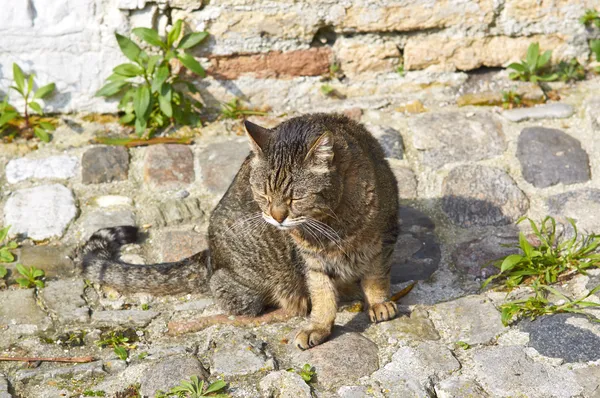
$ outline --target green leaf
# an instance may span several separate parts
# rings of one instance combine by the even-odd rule
[[[115,67],[113,70],[114,73],[123,76],[127,77],[131,77],[143,75],[144,71],[139,65],[128,63],[124,64],[122,64]]]
[[[600,61],[600,40],[591,40],[590,43],[590,48],[595,55],[597,61]]]
[[[501,272],[510,271],[517,264],[521,261],[522,261],[523,257],[522,256],[517,254],[513,254],[508,256],[503,260],[500,268]]]
[[[161,89],[160,93],[158,97],[159,101],[159,106],[161,110],[167,117],[171,118],[173,114],[172,107],[172,86],[169,84],[164,84]]]
[[[5,263],[10,263],[14,261],[14,257],[13,254],[6,248],[4,247],[0,249],[0,262]]]
[[[203,78],[206,77],[206,72],[200,64],[192,55],[185,53],[181,53],[176,56],[184,65],[187,68],[198,75]]]
[[[122,360],[127,360],[128,357],[128,353],[126,349],[122,347],[118,346],[114,347],[114,353]]]
[[[123,81],[127,79],[129,78],[126,76],[121,75],[114,73],[107,78],[108,81]]]
[[[540,56],[537,62],[537,68],[542,69],[550,60],[552,53],[552,51],[551,50],[547,50]]]
[[[51,94],[55,89],[55,85],[54,83],[50,83],[50,84],[44,86],[38,89],[35,94],[33,98],[34,99],[41,99]]]
[[[152,82],[152,91],[153,93],[158,92],[163,84],[167,79],[169,76],[169,70],[168,66],[165,64],[159,67],[156,74],[154,79]]]
[[[134,99],[134,109],[137,119],[143,121],[147,121],[147,112],[149,111],[150,103],[150,89],[145,85],[139,87],[136,92]]]
[[[6,238],[8,234],[8,232],[11,226],[10,225],[4,228],[0,229],[0,242],[4,241]]]
[[[132,61],[137,62],[141,52],[142,52],[141,48],[130,39],[117,33],[115,33],[116,38],[119,46],[121,50],[126,57]]]
[[[166,50],[167,48],[166,43],[162,42],[158,34],[155,30],[149,28],[142,27],[138,28],[134,28],[131,32],[141,39],[154,46],[162,48]]]
[[[186,49],[193,48],[208,37],[210,35],[206,32],[195,32],[184,36],[176,48],[181,49]]]
[[[530,260],[532,256],[533,248],[525,236],[521,231],[519,234],[519,244],[525,255]]]
[[[44,281],[40,280],[35,280],[34,283],[38,288],[44,288],[45,286],[45,285]]]
[[[222,380],[218,380],[208,386],[204,393],[207,394],[211,393],[216,392],[224,388],[227,384],[227,383]]]
[[[21,278],[16,278],[15,280],[19,285],[22,288],[27,288],[30,286],[30,282],[29,279]]]
[[[18,116],[18,113],[16,112],[6,112],[1,115],[0,116],[0,127],[14,119]]]
[[[508,65],[508,68],[513,69],[520,72],[525,72],[526,70],[525,66],[519,63],[512,63]]]
[[[158,61],[162,58],[160,55],[154,55],[149,58],[148,64],[146,70],[146,72],[148,76],[152,76],[156,65]]]
[[[135,120],[135,114],[131,113],[125,115],[119,119],[119,122],[124,125],[129,124]]]
[[[532,43],[528,48],[526,59],[529,68],[536,67],[539,55],[539,43]]]
[[[40,115],[44,114],[42,108],[39,103],[35,102],[31,102],[28,104],[30,108]]]
[[[13,78],[15,82],[17,91],[21,93],[23,95],[25,95],[25,80],[23,72],[21,68],[15,63],[13,63]]]
[[[56,128],[53,124],[46,122],[40,122],[39,124],[44,130],[49,131],[55,131],[56,129]]]
[[[48,133],[43,129],[39,127],[34,127],[34,133],[41,141],[46,142],[46,143],[50,141],[50,137]]]
[[[145,131],[147,127],[147,122],[138,118],[136,118],[135,121],[135,126],[136,134],[139,136],[141,136]]]
[[[33,82],[34,74],[30,74],[32,75],[29,75],[27,87],[27,95],[28,97],[33,88]]]
[[[112,96],[116,94],[120,91],[127,85],[130,84],[126,81],[120,80],[122,81],[113,81],[107,84],[97,91],[95,95],[98,96],[103,96],[108,97]]]
[[[168,47],[170,47],[174,44],[181,34],[183,22],[182,20],[177,20],[174,24],[171,30],[168,34],[167,39],[167,43]]]
[[[4,278],[7,274],[8,272],[7,270],[4,266],[0,265],[0,279]]]
[[[16,264],[16,268],[20,275],[27,277],[28,275],[29,274],[27,269],[21,264]]]

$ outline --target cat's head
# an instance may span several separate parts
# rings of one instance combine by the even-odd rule
[[[335,154],[334,136],[323,126],[306,119],[295,118],[287,121],[272,129],[267,129],[247,121],[245,123],[254,156],[251,163],[250,182],[254,198],[262,211],[265,221],[282,229],[291,229],[311,220],[319,220],[328,215],[332,215],[333,211],[339,201],[340,183],[334,160]]]

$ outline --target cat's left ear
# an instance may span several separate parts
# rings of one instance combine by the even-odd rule
[[[252,151],[261,156],[272,133],[271,130],[265,128],[246,120],[244,124],[249,137],[250,144]]]
[[[308,153],[305,158],[305,161],[312,158],[312,159],[322,161],[329,163],[333,160],[334,155],[333,146],[333,137],[331,133],[327,131],[320,136],[312,145]]]

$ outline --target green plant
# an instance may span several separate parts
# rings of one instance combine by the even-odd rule
[[[16,264],[16,268],[19,274],[21,274],[24,278],[16,278],[15,281],[19,284],[21,288],[29,288],[34,287],[43,288],[45,285],[42,279],[45,275],[44,271],[33,266],[27,268],[20,264]]]
[[[149,310],[149,304],[145,303],[144,302],[141,306],[141,309],[145,311]]]
[[[540,55],[539,43],[533,43],[528,48],[526,59],[518,63],[512,63],[507,67],[515,71],[509,74],[509,78],[513,80],[530,81],[534,83],[541,81],[554,81],[558,78],[558,74],[547,74],[546,72],[549,66],[549,62],[551,58],[552,52],[551,50],[546,51]]]
[[[130,343],[130,338],[123,335],[123,332],[110,331],[104,338],[94,343],[101,348],[112,346],[114,352],[120,359],[124,360],[128,360],[128,349],[132,349],[136,347],[135,345]]]
[[[230,396],[227,394],[217,393],[225,388],[227,384],[223,381],[219,380],[210,384],[205,389],[204,380],[200,380],[197,376],[192,376],[190,381],[181,381],[180,385],[173,387],[166,393],[159,391],[156,396],[156,398],[178,397],[185,398],[223,397],[224,398]]]
[[[455,344],[456,346],[461,348],[465,350],[467,350],[471,348],[471,346],[467,343],[463,341],[457,341]]]
[[[144,352],[146,351],[139,353],[138,355],[138,359],[142,360],[146,358],[149,355],[148,352]]]
[[[558,313],[574,313],[586,315],[593,321],[600,322],[600,320],[591,317],[583,311],[584,308],[593,307],[600,307],[600,303],[585,300],[591,296],[600,291],[600,285],[591,290],[588,294],[581,298],[574,300],[561,293],[555,288],[535,282],[533,287],[534,289],[534,296],[526,299],[510,301],[500,305],[501,317],[502,323],[506,326],[521,318],[529,318],[532,320],[540,316]],[[562,299],[562,304],[557,304],[550,302],[547,298],[550,293]]]
[[[565,82],[572,81],[583,80],[585,77],[585,69],[575,58],[567,62],[563,61],[560,62],[557,69],[558,80]]]
[[[333,87],[327,84],[325,84],[320,87],[320,91],[326,96],[328,96],[332,95],[335,90]]]
[[[584,25],[587,26],[594,25],[599,28],[600,28],[600,17],[599,12],[593,9],[587,9],[584,15],[580,18],[580,22]]]
[[[590,48],[593,53],[594,53],[596,60],[596,61],[600,62],[600,40],[591,40],[590,43]],[[596,73],[600,73],[600,66],[595,66],[595,71]]]
[[[48,84],[34,91],[34,73],[26,76],[17,64],[13,62],[13,75],[14,83],[10,88],[19,93],[24,101],[24,115],[21,117],[16,108],[8,104],[8,96],[5,97],[0,105],[0,133],[9,129],[13,129],[13,135],[18,132],[29,133],[31,132],[41,140],[45,142],[50,142],[50,133],[55,130],[55,126],[48,120],[39,118],[34,118],[30,115],[30,111],[37,113],[40,117],[44,115],[43,108],[37,100],[45,98],[53,93],[55,89],[55,83]],[[19,119],[22,119],[22,124],[18,123]]]
[[[85,397],[104,397],[106,396],[106,392],[101,390],[93,391],[95,390],[86,390],[81,394]]]
[[[221,113],[221,117],[225,119],[240,119],[252,115],[256,115],[263,116],[267,114],[267,112],[249,109],[242,105],[239,98],[235,98],[228,102],[222,104]]]
[[[401,65],[396,68],[396,72],[402,77],[404,77],[406,74],[406,72],[404,68],[404,65]]]
[[[510,90],[508,91],[502,91],[502,105],[504,109],[512,109],[516,107],[520,107],[522,104],[522,96],[515,91],[514,90]]]
[[[530,282],[537,281],[541,284],[549,284],[557,282],[558,278],[576,272],[583,273],[587,269],[600,266],[600,255],[597,251],[600,246],[600,235],[593,234],[587,235],[580,235],[573,219],[567,219],[573,230],[573,237],[560,241],[557,237],[557,226],[554,218],[547,216],[538,227],[534,221],[528,218],[518,219],[517,224],[528,220],[533,231],[536,244],[532,245],[521,231],[519,235],[519,243],[515,247],[521,250],[523,254],[512,254],[494,262],[495,266],[500,269],[500,273],[492,276],[485,281],[482,287],[499,278],[503,279],[506,286],[512,288],[521,284],[526,280]]]
[[[10,226],[7,227],[0,229],[0,263],[9,263],[13,262],[15,258],[11,251],[19,247],[15,241],[6,241],[8,233]]]
[[[600,267],[600,235],[593,234],[580,234],[573,219],[567,219],[572,229],[570,238],[559,236],[557,224],[554,218],[546,216],[538,226],[533,220],[524,217],[518,220],[517,224],[527,220],[533,232],[531,243],[523,233],[519,232],[519,242],[515,247],[520,249],[521,254],[511,254],[492,263],[500,269],[500,273],[489,278],[483,283],[482,289],[493,281],[500,279],[505,287],[511,289],[522,284],[529,285],[533,290],[534,296],[521,300],[513,300],[500,305],[503,324],[509,324],[515,318],[527,317],[534,318],[538,316],[560,312],[569,312],[582,313],[581,308],[600,305],[586,301],[589,296],[600,291],[600,286],[594,289],[587,295],[581,299],[573,300],[565,296],[549,285],[565,279],[576,273],[585,273],[587,269]],[[561,304],[552,303],[547,298],[550,293],[562,298],[565,302]],[[567,230],[563,225],[562,231],[563,235]]]
[[[178,61],[189,70],[203,79],[206,75],[205,71],[198,61],[188,52],[208,37],[208,32],[193,32],[181,37],[184,22],[177,20],[163,41],[155,30],[147,28],[136,28],[132,30],[133,34],[151,46],[155,55],[150,55],[129,38],[115,33],[119,48],[132,63],[125,63],[114,67],[112,75],[108,77],[108,83],[99,90],[95,95],[109,97],[121,94],[121,100],[117,108],[126,114],[119,120],[122,124],[135,126],[136,133],[141,136],[149,129],[148,138],[157,130],[170,124],[191,125],[199,125],[200,121],[196,113],[202,106],[197,97],[198,91],[194,85],[182,79],[177,66]]]
[[[8,272],[6,268],[4,266],[0,265],[0,279],[2,279],[6,276]]]
[[[316,377],[316,372],[315,368],[308,364],[305,364],[301,369],[297,371],[293,368],[290,368],[286,370],[289,372],[295,372],[308,384],[309,384],[314,381],[315,375]]]

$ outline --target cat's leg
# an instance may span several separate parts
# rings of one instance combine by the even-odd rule
[[[374,261],[375,264],[380,264],[380,267],[363,276],[361,280],[361,284],[368,309],[369,316],[372,322],[380,322],[390,320],[397,316],[398,312],[395,302],[389,300],[390,296],[390,260],[391,256],[384,260],[380,254]]]
[[[294,345],[303,350],[313,347],[324,342],[331,333],[335,319],[337,308],[337,296],[335,282],[327,275],[319,270],[309,269],[307,272],[307,282],[309,290],[312,308],[309,325],[298,332],[294,340]]]
[[[226,312],[233,315],[241,315],[256,316],[262,312],[265,307],[264,298],[254,290],[237,281],[231,273],[225,269],[218,269],[211,278],[210,283],[211,292],[217,304]]]

